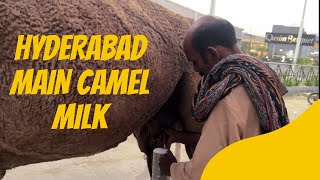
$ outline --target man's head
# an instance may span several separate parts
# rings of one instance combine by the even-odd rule
[[[226,20],[215,17],[209,16],[203,16],[194,23],[191,28],[187,33],[184,40],[184,50],[187,56],[188,60],[193,62],[194,70],[200,74],[200,75],[204,75],[208,73],[214,65],[218,63],[222,59],[231,54],[240,53],[240,51],[237,46],[237,42],[234,28],[232,24]]]

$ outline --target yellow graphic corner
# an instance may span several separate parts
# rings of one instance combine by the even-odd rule
[[[320,101],[318,100],[307,110],[299,117],[288,125],[278,130],[267,134],[254,137],[240,141],[229,146],[224,149],[211,159],[207,165],[202,175],[201,180],[208,180],[214,179],[223,180],[227,179],[242,180],[291,180],[295,179],[300,180],[320,180]]]

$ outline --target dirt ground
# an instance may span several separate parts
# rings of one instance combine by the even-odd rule
[[[102,153],[87,157],[67,159],[53,162],[49,162],[29,165],[8,170],[3,180],[74,180],[72,179],[81,180],[99,180],[103,179],[114,180],[147,180],[149,177],[146,162],[144,155],[140,152],[133,136],[129,136],[126,142],[121,143],[118,147]],[[302,113],[310,106],[307,101],[308,94],[302,94],[298,95],[285,97],[285,100],[291,122]],[[188,159],[185,153],[183,145],[182,144],[181,155],[181,161],[187,161]],[[174,149],[174,144],[171,152],[175,152]]]
[[[286,105],[289,116],[290,121],[292,121],[294,120],[307,109],[311,106],[310,105],[307,100],[307,97],[310,95],[307,93],[303,94],[302,94],[291,96],[287,96],[284,98],[285,100]]]

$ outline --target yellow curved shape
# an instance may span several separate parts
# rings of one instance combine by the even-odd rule
[[[202,175],[201,180],[253,180],[320,180],[320,101],[318,100],[298,118],[288,125],[278,130],[267,134],[254,137],[237,142],[227,147],[221,151],[209,161]]]

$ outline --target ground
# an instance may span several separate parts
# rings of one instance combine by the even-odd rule
[[[95,180],[105,179],[112,180],[144,180],[149,178],[145,157],[139,150],[135,140],[133,136],[130,136],[125,142],[121,143],[118,147],[105,152],[88,157],[75,158],[62,160],[53,162],[49,162],[30,165],[15,168],[11,170],[8,170],[4,180],[57,180],[55,179],[64,180],[71,180],[75,179],[80,180],[88,180],[86,179]],[[307,101],[308,94],[301,94],[299,95],[285,97],[285,101],[291,122],[302,113],[310,106]],[[188,160],[182,145],[181,156],[181,161],[186,161]],[[171,152],[175,152],[174,149],[174,145]]]

